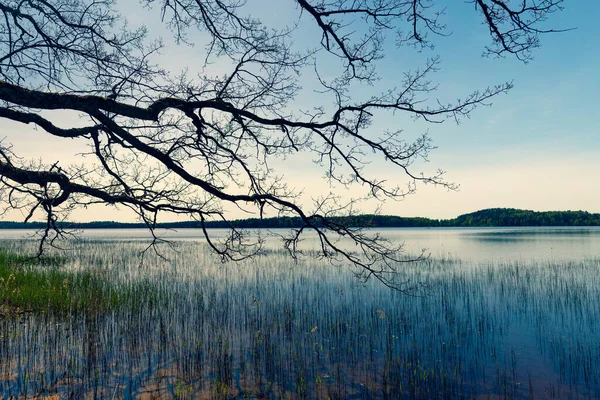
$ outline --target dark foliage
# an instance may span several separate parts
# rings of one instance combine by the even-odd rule
[[[350,217],[330,217],[334,222],[355,228],[403,228],[426,227],[508,227],[531,226],[600,226],[600,214],[594,214],[584,211],[550,211],[542,212],[505,208],[495,208],[482,210],[472,213],[461,215],[454,219],[441,220],[418,217],[404,217],[384,215],[358,215]],[[298,217],[277,217],[259,219],[253,218],[249,219],[226,221],[208,221],[203,225],[209,229],[227,229],[232,226],[239,229],[297,229],[302,227],[303,221]],[[61,222],[60,227],[64,229],[111,229],[146,228],[144,223],[125,223],[110,221],[97,221],[95,222],[81,223]],[[173,222],[158,223],[155,228],[172,229],[202,229],[202,224],[195,221]],[[44,227],[44,223],[38,222],[23,223],[11,221],[12,222],[0,222],[0,229],[39,229]]]
[[[505,226],[507,227],[514,226],[600,226],[600,214],[594,214],[583,211],[553,211],[539,212],[528,210],[523,210],[508,208],[494,208],[463,215],[451,220],[441,221],[441,226],[469,227],[472,226]]]

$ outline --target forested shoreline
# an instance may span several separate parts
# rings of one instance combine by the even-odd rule
[[[508,208],[492,208],[461,215],[452,219],[444,219],[440,220],[421,217],[406,217],[383,215],[360,215],[349,217],[333,217],[332,220],[343,225],[359,227],[399,227],[490,227],[549,226],[600,226],[600,214],[583,211],[545,211],[541,212]],[[262,219],[254,218],[230,221],[208,221],[204,223],[207,228],[227,228],[231,226],[239,228],[291,228],[303,226],[300,217],[276,217]],[[145,223],[127,223],[111,221],[97,221],[84,223],[70,222],[63,222],[60,226],[66,229],[119,229],[146,228]],[[38,229],[43,228],[47,225],[42,222],[31,222],[27,223],[12,221],[0,221],[0,229]],[[196,221],[185,221],[183,222],[169,222],[156,224],[157,228],[175,229],[180,228],[201,228],[201,224]]]

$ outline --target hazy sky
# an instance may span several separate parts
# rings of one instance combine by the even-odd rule
[[[439,54],[442,58],[441,71],[434,77],[439,83],[438,96],[449,101],[486,86],[514,80],[515,88],[505,95],[494,98],[492,107],[479,108],[458,125],[451,122],[434,125],[415,122],[408,118],[386,116],[371,128],[375,130],[391,126],[404,129],[408,139],[428,131],[438,149],[431,153],[429,163],[423,166],[427,172],[440,168],[448,171],[446,178],[461,185],[459,191],[449,192],[444,189],[420,185],[417,193],[400,202],[388,201],[381,207],[384,214],[449,218],[468,212],[491,207],[511,207],[538,210],[582,210],[600,212],[600,78],[600,29],[596,20],[600,12],[600,1],[566,0],[564,11],[551,17],[550,25],[559,28],[578,28],[572,31],[542,36],[542,47],[534,53],[534,60],[526,65],[514,59],[489,59],[481,57],[483,47],[490,41],[485,27],[473,19],[472,5],[462,3],[449,7],[444,17],[452,36],[436,39],[436,49],[424,54],[416,54],[413,50],[390,47],[386,58],[380,65],[381,87],[393,86],[403,70],[419,65],[425,57]],[[2,135],[27,157],[36,158],[52,149],[51,157],[67,161],[82,162],[76,154],[81,148],[77,141],[60,141],[28,127],[0,120]],[[278,173],[299,189],[304,188],[307,196],[341,189],[329,189],[321,177],[324,172],[304,158],[278,166]],[[193,67],[201,64],[203,48],[170,45],[163,54],[165,66],[174,72],[186,65]],[[120,5],[133,26],[146,23],[151,35],[163,36],[169,44],[168,34],[159,25],[157,13],[142,12],[130,2],[120,1]],[[279,22],[289,20],[298,12],[292,0],[275,2],[258,0],[248,0],[253,6],[262,7],[266,19]],[[75,220],[104,220],[129,219],[129,214],[119,214],[113,210],[95,209],[73,214]],[[381,162],[375,161],[368,168],[373,176],[404,182],[404,177]],[[297,100],[304,107],[312,97],[304,95]],[[319,40],[319,36],[311,37],[309,31],[302,40]],[[365,204],[364,211],[372,211],[373,204]],[[69,121],[75,118],[70,114],[64,118]],[[19,216],[10,215],[4,219],[15,219]]]

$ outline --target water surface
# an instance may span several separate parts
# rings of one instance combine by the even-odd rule
[[[427,248],[432,256],[427,260],[402,266],[400,278],[423,287],[408,294],[394,292],[375,281],[357,282],[349,265],[334,266],[309,258],[297,264],[277,250],[239,264],[221,264],[203,244],[196,229],[163,233],[178,243],[178,251],[164,259],[148,257],[140,269],[138,255],[147,237],[143,230],[92,230],[83,232],[84,240],[73,254],[74,260],[64,268],[92,268],[125,285],[135,280],[148,279],[156,296],[141,295],[142,306],[125,307],[105,315],[72,315],[60,318],[31,315],[16,320],[0,319],[0,391],[5,397],[51,395],[98,398],[140,398],[151,395],[187,398],[489,398],[600,398],[600,264],[600,230],[596,228],[480,228],[474,229],[388,229],[380,231],[390,238],[405,241],[408,253]],[[3,246],[16,249],[25,244],[5,238],[22,232],[0,231]]]

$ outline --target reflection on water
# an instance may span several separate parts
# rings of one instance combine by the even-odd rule
[[[572,261],[600,257],[600,227],[528,227],[526,228],[469,228],[433,229],[398,229],[389,231],[389,237],[398,240],[404,240],[409,250],[414,251],[422,247],[427,248],[432,255],[436,257],[450,256],[473,261],[496,260],[555,260]]]
[[[399,243],[404,243],[407,253],[420,254],[422,249],[427,249],[427,253],[437,258],[457,258],[474,261],[495,260],[582,260],[592,258],[600,258],[600,227],[524,227],[520,228],[383,228],[372,231],[383,233],[383,236]],[[88,229],[79,233],[82,238],[109,240],[150,240],[151,234],[145,229]],[[163,230],[156,230],[160,238],[182,241],[203,241],[202,230],[194,229]],[[15,239],[34,236],[34,232],[29,230],[0,230],[0,239]],[[301,245],[309,249],[317,245],[317,237],[308,230]],[[229,231],[222,229],[210,229],[210,235],[215,238],[224,238]],[[289,231],[281,229],[253,231],[265,236],[274,233],[280,235]],[[271,248],[276,249],[281,248],[281,243],[277,238],[269,237],[266,244]]]
[[[410,297],[371,282],[362,285],[354,279],[347,266],[337,267],[312,259],[296,265],[279,251],[240,264],[220,264],[197,239],[197,232],[189,230],[168,234],[181,240],[178,253],[169,254],[169,261],[149,258],[144,268],[138,268],[137,252],[144,247],[143,242],[126,240],[125,232],[104,231],[84,232],[94,239],[81,245],[70,268],[88,268],[105,273],[121,285],[147,278],[151,284],[148,291],[111,313],[62,316],[34,315],[0,319],[0,398],[58,395],[65,398],[326,398],[452,398],[512,398],[525,399],[600,398],[600,256],[600,231],[596,229],[420,229],[384,230],[387,237],[405,240],[408,251],[428,247],[433,256],[427,261],[405,265],[403,279],[427,285]],[[16,249],[24,243],[5,240],[2,246]],[[129,236],[140,240],[142,231],[134,230]],[[111,241],[98,240],[99,235],[111,236]]]

